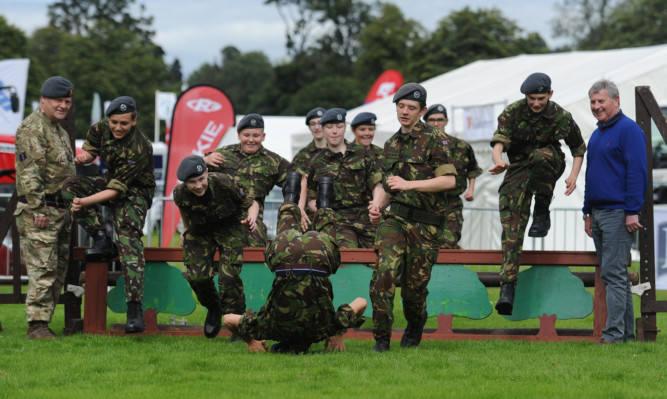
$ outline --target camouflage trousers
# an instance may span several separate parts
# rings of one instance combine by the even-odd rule
[[[151,188],[141,189],[129,188],[124,197],[118,197],[105,203],[84,208],[74,214],[78,223],[90,235],[106,228],[100,205],[108,206],[112,212],[112,219],[119,251],[119,257],[124,278],[126,301],[141,302],[143,297],[143,282],[145,261],[143,244],[141,239],[147,211],[152,205],[153,192]],[[70,201],[74,199],[90,196],[106,189],[107,179],[103,176],[77,176],[66,180],[63,186],[63,197]]]
[[[224,313],[243,314],[246,307],[243,285],[240,275],[243,263],[243,256],[244,238],[243,231],[246,227],[240,224],[221,226],[214,231],[199,231],[195,228],[191,228],[185,231],[183,247],[184,260],[190,282],[201,304],[208,307],[212,301],[220,301]],[[218,283],[220,293],[216,292],[213,286],[213,279],[218,272],[219,276]],[[219,261],[216,268],[214,257],[217,249],[219,253]]]
[[[461,234],[463,222],[463,203],[460,196],[448,196],[447,199],[448,203],[444,236],[444,240],[441,248],[446,249],[461,249],[459,242],[461,238]]]
[[[328,277],[308,274],[276,277],[266,302],[259,312],[245,314],[239,324],[240,334],[257,339],[269,339],[289,343],[292,348],[307,349],[311,344],[343,332],[356,324],[356,316],[350,305],[344,304],[334,311],[332,286]],[[335,239],[334,211],[327,209],[319,210],[314,219],[314,225],[317,231],[300,232],[300,210],[293,203],[284,203],[279,210],[278,234],[274,240],[269,243],[265,252],[265,256],[271,270],[295,264],[326,267],[334,273],[340,263],[340,255]]]
[[[373,335],[376,340],[381,337],[390,337],[394,320],[393,311],[395,292],[395,277],[400,275],[403,310],[407,322],[417,323],[427,317],[426,300],[428,293],[427,285],[430,280],[432,267],[437,260],[439,249],[443,241],[444,227],[409,221],[389,213],[379,227],[374,248],[377,255],[376,267],[371,280],[369,293],[373,308]]]
[[[263,219],[261,216],[256,219],[256,230],[253,232],[246,226],[243,227],[244,240],[244,244],[246,247],[259,248],[265,248],[267,239],[267,227],[263,221]]]
[[[336,238],[340,248],[372,248],[374,244],[377,231],[377,225],[371,224],[367,209],[362,209],[353,208],[349,209],[342,209],[336,210]]]
[[[19,205],[15,213],[16,217],[16,224],[21,240],[21,249],[25,259],[28,276],[28,287],[26,303],[26,317],[28,322],[35,321],[51,322],[53,313],[59,299],[65,279],[70,253],[71,225],[71,216],[67,209],[47,206],[46,210],[49,221],[48,227],[44,229],[37,228],[34,223],[34,215],[30,210]]]
[[[499,207],[502,230],[502,240],[503,261],[500,271],[501,283],[515,283],[517,278],[525,230],[531,213],[530,208],[533,195],[536,201],[535,207],[547,210],[553,196],[554,185],[563,172],[565,165],[562,153],[549,147],[535,149],[526,160],[510,164],[499,190]]]

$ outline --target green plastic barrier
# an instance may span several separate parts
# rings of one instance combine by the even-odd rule
[[[466,268],[462,265],[453,265],[441,266],[435,265],[432,269],[431,279],[428,286],[429,294],[427,298],[427,308],[429,316],[436,316],[440,314],[460,316],[475,319],[483,319],[491,314],[492,307],[488,297],[487,290],[478,278],[477,273]]]
[[[516,289],[513,312],[511,316],[503,316],[507,319],[516,321],[540,317],[544,315],[550,316],[555,314],[558,319],[585,318],[593,312],[593,297],[591,293],[585,290],[583,281],[571,273],[568,267],[543,266],[534,266],[519,273]]]
[[[176,315],[189,315],[194,311],[196,304],[189,283],[183,278],[181,270],[164,262],[147,262],[145,266],[144,279],[144,295],[142,303],[143,310],[156,309],[156,313],[168,313]],[[107,304],[112,311],[118,313],[127,313],[124,288],[124,276],[120,276],[117,281],[116,286],[107,293]]]

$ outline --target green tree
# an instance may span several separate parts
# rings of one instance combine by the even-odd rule
[[[572,41],[572,47],[576,49],[595,49],[599,48],[601,41],[608,35],[607,30],[612,24],[609,17],[620,0],[563,0],[562,3],[557,4],[557,17],[551,21],[554,34],[554,36],[568,38]]]
[[[359,34],[360,47],[358,57],[355,63],[356,76],[369,88],[375,79],[384,71],[388,69],[404,70],[410,61],[409,57],[411,48],[422,41],[426,33],[421,25],[414,20],[406,19],[400,9],[395,4],[382,4],[380,14],[369,22]]]
[[[27,37],[22,30],[8,23],[4,16],[0,15],[0,59],[18,58],[25,57],[27,49],[28,38]]]
[[[139,36],[143,42],[151,42],[155,32],[149,28],[154,18],[143,15],[146,7],[142,4],[138,5],[139,10],[132,10],[137,0],[60,0],[48,6],[49,25],[76,35],[85,35],[94,30],[99,22],[105,22],[116,28],[125,28]]]
[[[406,79],[421,81],[478,60],[507,57],[524,53],[545,53],[550,50],[539,34],[535,33],[524,34],[522,29],[517,26],[515,22],[504,17],[501,11],[495,8],[472,10],[466,7],[458,11],[452,12],[440,22],[438,27],[430,37],[413,47],[411,57],[412,61],[406,72]]]
[[[598,48],[604,49],[656,45],[667,43],[667,9],[663,0],[624,0],[612,13],[610,17],[610,25],[607,31],[609,33],[603,37]]]
[[[204,64],[189,77],[188,81],[189,85],[200,84],[209,84],[220,88],[232,102],[237,113],[242,114],[253,112],[263,114],[276,112],[274,105],[269,101],[275,80],[274,70],[267,56],[261,52],[254,52],[242,53],[235,47],[229,46],[221,49],[222,59],[222,65],[210,64]]]

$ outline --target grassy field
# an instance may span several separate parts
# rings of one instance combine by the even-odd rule
[[[630,343],[621,345],[599,346],[589,342],[537,343],[494,340],[484,341],[424,341],[418,348],[403,349],[394,341],[391,352],[380,354],[371,352],[373,341],[347,340],[347,353],[325,353],[322,342],[313,346],[310,354],[300,356],[246,353],[243,343],[230,344],[225,336],[210,340],[200,337],[75,335],[48,342],[29,341],[25,338],[26,326],[23,305],[0,305],[0,321],[4,330],[0,335],[0,398],[217,398],[236,397],[301,398],[400,397],[499,398],[664,398],[667,393],[667,338],[661,332],[656,343]],[[508,322],[494,313],[482,322],[456,318],[453,327],[537,327],[539,321]],[[592,318],[557,321],[557,327],[592,328]],[[206,311],[198,305],[196,312],[186,317],[189,324],[202,324]],[[63,310],[59,306],[51,327],[60,334],[63,327]],[[397,302],[395,327],[405,327],[405,322]],[[124,322],[124,314],[109,313],[109,322]],[[659,329],[666,331],[667,317],[663,314],[658,316]],[[159,323],[169,323],[169,315],[159,314]],[[497,290],[490,289],[489,298],[497,298]],[[427,327],[435,327],[435,318],[430,318]],[[667,292],[659,291],[660,299],[667,299]],[[4,293],[10,287],[0,287]]]

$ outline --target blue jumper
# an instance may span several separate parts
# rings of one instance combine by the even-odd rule
[[[598,122],[598,127],[593,133],[588,144],[585,194],[583,210],[584,214],[590,214],[592,208],[611,209],[624,209],[627,215],[638,214],[643,205],[647,187],[647,168],[646,139],[644,133],[636,123],[620,111],[605,123]]]

